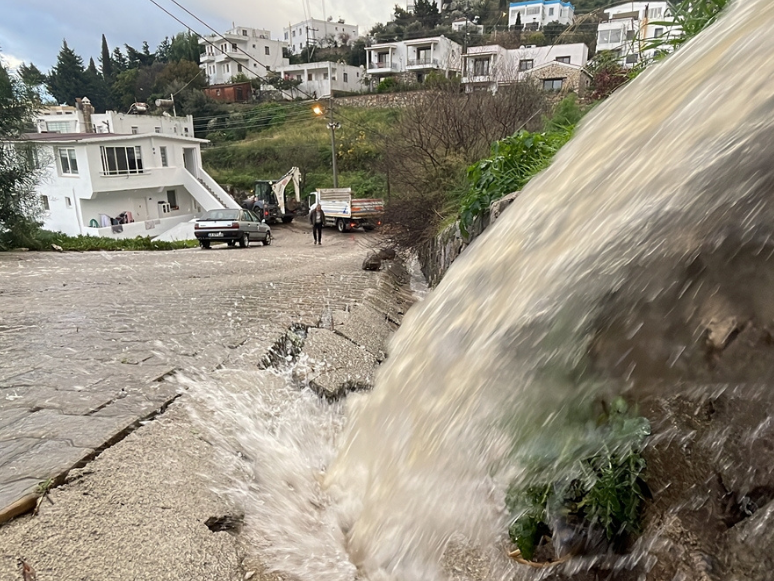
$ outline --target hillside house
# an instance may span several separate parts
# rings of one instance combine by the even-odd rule
[[[199,39],[199,44],[205,48],[200,57],[200,68],[204,70],[210,85],[227,85],[235,75],[243,74],[249,79],[256,77],[265,77],[268,72],[289,64],[289,60],[283,56],[283,48],[287,48],[287,43],[272,39],[268,30],[238,26],[220,35],[213,34]]]
[[[571,3],[560,0],[528,0],[519,2],[514,2],[509,5],[508,22],[510,27],[515,26],[519,23],[527,30],[538,30],[550,23],[556,22],[565,25],[572,24],[574,17],[574,7]]]
[[[345,64],[326,61],[299,64],[280,67],[277,71],[283,78],[301,82],[296,89],[283,91],[283,97],[287,99],[302,98],[301,99],[330,97],[336,94],[347,94],[363,92],[365,88],[363,81],[365,73],[364,68]]]
[[[201,168],[200,146],[203,140],[177,135],[150,133],[122,135],[111,133],[33,133],[22,138],[37,144],[41,158],[49,161],[45,176],[37,187],[44,210],[44,228],[70,235],[86,235],[128,238],[139,236],[156,236],[182,222],[191,220],[206,210],[221,208],[239,208],[238,204]]]
[[[482,90],[496,91],[497,87],[531,79],[537,79],[543,88],[550,91],[567,91],[571,90],[581,93],[587,88],[590,78],[584,69],[588,59],[588,47],[583,43],[539,47],[535,46],[523,46],[517,49],[508,50],[498,45],[470,47],[465,55],[462,82],[467,92]]]
[[[606,19],[600,22],[597,29],[597,52],[612,51],[618,58],[621,65],[628,68],[632,67],[642,60],[648,61],[655,57],[657,50],[666,50],[662,48],[657,49],[651,46],[654,39],[672,35],[681,34],[680,27],[668,25],[675,20],[670,12],[669,4],[665,1],[652,1],[648,2],[628,2],[614,6],[605,10]]]
[[[335,43],[339,45],[349,45],[359,37],[358,25],[346,23],[343,19],[335,20],[331,17],[326,20],[308,19],[283,29],[283,39],[293,54],[299,54],[305,47],[322,47],[331,46]]]
[[[366,72],[377,82],[386,77],[401,74],[409,74],[419,82],[423,82],[426,75],[434,71],[449,77],[456,75],[461,71],[462,56],[462,46],[444,36],[433,37],[375,44],[366,48]]]

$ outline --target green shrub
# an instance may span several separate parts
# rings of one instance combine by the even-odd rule
[[[131,250],[171,250],[195,247],[199,244],[194,240],[190,240],[170,242],[152,240],[150,237],[141,237],[122,239],[117,239],[105,237],[79,236],[72,237],[64,234],[38,229],[35,233],[23,239],[14,240],[12,244],[4,244],[5,240],[0,236],[0,249],[6,250],[22,247],[32,250],[52,250],[52,245],[56,245],[67,251],[97,251],[101,250],[108,251]]]
[[[617,398],[601,420],[599,429],[603,447],[597,454],[578,460],[560,480],[551,482],[540,481],[540,476],[526,485],[516,482],[512,483],[506,495],[506,507],[512,516],[508,534],[526,560],[531,560],[542,537],[552,535],[549,513],[560,515],[569,521],[579,523],[587,532],[594,529],[603,531],[608,541],[617,544],[640,532],[640,518],[646,491],[644,476],[646,464],[641,452],[645,439],[651,433],[648,420],[630,412],[623,398]]]
[[[397,91],[399,83],[397,81],[394,77],[387,77],[378,83],[376,90],[377,93],[384,93]]]

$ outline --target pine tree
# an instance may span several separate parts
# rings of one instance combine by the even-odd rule
[[[42,88],[46,81],[46,76],[32,63],[28,64],[24,63],[19,66],[17,73],[22,82],[29,92],[31,97],[39,104],[42,100]]]
[[[57,58],[57,63],[48,76],[46,85],[49,92],[59,103],[67,103],[73,105],[77,97],[83,97],[87,89],[83,60],[64,42]]]
[[[108,106],[109,86],[105,79],[98,71],[92,57],[85,72],[86,89],[85,94],[89,99],[96,112],[104,112]]]
[[[127,69],[128,67],[127,59],[126,58],[121,51],[117,46],[112,53],[112,67],[114,76],[116,76]]]
[[[113,74],[113,62],[104,33],[102,36],[102,41],[100,61],[100,69],[103,77],[106,82],[112,82]]]

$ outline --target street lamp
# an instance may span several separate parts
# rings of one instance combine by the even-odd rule
[[[335,131],[341,128],[341,124],[334,121],[333,114],[332,97],[329,108],[330,114],[330,120],[327,126],[331,132],[332,163],[333,183],[333,187],[338,189],[338,176],[337,169],[336,150]],[[313,112],[318,116],[322,116],[324,112],[321,106],[318,104],[313,107]]]

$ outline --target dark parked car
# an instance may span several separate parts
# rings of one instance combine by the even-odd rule
[[[219,209],[208,211],[203,217],[197,220],[194,227],[197,240],[203,248],[209,248],[211,243],[226,241],[229,246],[233,246],[238,242],[241,248],[248,247],[251,241],[260,241],[265,245],[269,245],[272,239],[270,227],[251,211],[243,209]]]

